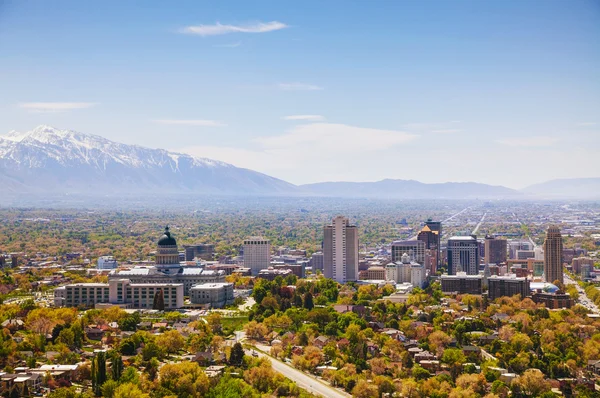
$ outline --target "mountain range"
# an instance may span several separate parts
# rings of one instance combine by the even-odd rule
[[[117,143],[96,135],[85,134],[69,130],[60,130],[47,126],[40,126],[29,132],[21,133],[13,131],[0,138],[0,183],[6,191],[18,193],[28,192],[37,193],[51,192],[87,194],[113,194],[134,192],[145,194],[193,193],[216,194],[268,194],[287,193],[296,189],[294,185],[267,175],[214,160],[195,157],[186,154]]]
[[[464,183],[449,182],[445,183],[427,184],[412,180],[400,180],[390,179],[374,182],[326,182],[297,186],[265,174],[218,161],[165,150],[117,143],[96,135],[86,134],[70,130],[62,130],[43,125],[24,133],[13,131],[0,137],[0,185],[4,193],[107,195],[132,194],[154,195],[175,194],[273,195],[306,196],[396,198],[416,199],[435,198],[459,199],[466,198],[523,198],[540,195],[550,197],[565,196],[600,197],[600,178],[589,179],[555,180],[531,186],[520,191],[504,187],[470,182]]]

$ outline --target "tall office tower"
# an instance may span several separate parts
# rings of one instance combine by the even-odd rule
[[[251,269],[251,274],[254,276],[258,275],[260,270],[269,268],[270,262],[270,241],[262,237],[248,237],[244,242],[244,253],[243,251],[244,266]]]
[[[448,255],[448,275],[455,275],[459,272],[465,272],[469,275],[478,275],[479,257],[478,243],[475,236],[455,236],[450,238],[449,238],[447,247]]]
[[[505,263],[507,260],[507,241],[504,239],[499,239],[495,237],[487,235],[485,238],[484,247],[484,254],[485,252],[484,260],[485,264],[496,264]]]
[[[403,255],[407,253],[411,260],[423,265],[425,260],[425,256],[426,242],[419,240],[405,240],[403,241],[394,241],[391,246],[392,258],[392,262],[396,262],[401,261]]]
[[[544,251],[544,278],[546,282],[552,283],[557,280],[564,284],[563,271],[563,249],[562,238],[560,230],[557,226],[548,226],[546,238],[543,245]]]
[[[438,267],[442,264],[441,251],[441,247],[442,227],[441,222],[436,222],[429,219],[425,223],[425,225],[419,233],[417,237],[418,240],[425,242],[425,249],[429,249],[432,251],[430,253],[435,257],[436,267]]]
[[[332,224],[324,227],[323,258],[324,273],[325,277],[333,279],[341,283],[348,281],[353,281],[358,279],[358,235],[356,226],[350,225],[348,218],[341,216],[337,216],[332,220]]]

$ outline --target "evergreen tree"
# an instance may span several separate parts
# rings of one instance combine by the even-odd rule
[[[119,380],[123,371],[123,364],[121,355],[118,351],[114,350],[110,352],[111,368],[111,375],[113,380]]]
[[[154,296],[153,307],[154,310],[164,311],[165,307],[163,290],[161,289],[157,292],[156,292]]]
[[[309,292],[307,292],[304,297],[304,302],[303,306],[305,309],[312,310],[314,307],[313,297],[311,293]]]
[[[231,365],[235,366],[239,366],[243,363],[243,359],[245,354],[243,347],[241,343],[237,342],[232,348],[229,361]]]
[[[98,396],[102,396],[101,388],[104,383],[107,379],[106,368],[106,351],[98,351],[93,359],[91,368],[92,372],[91,379],[92,377],[92,386],[94,393]]]

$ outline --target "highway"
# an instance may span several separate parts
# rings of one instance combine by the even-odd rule
[[[332,387],[314,376],[309,375],[298,370],[285,363],[259,351],[247,349],[246,354],[252,356],[254,352],[260,357],[265,357],[270,359],[273,369],[296,383],[301,388],[315,395],[330,398],[346,398],[351,397],[351,395]],[[269,353],[270,348],[269,346],[258,344],[254,344],[258,349]]]

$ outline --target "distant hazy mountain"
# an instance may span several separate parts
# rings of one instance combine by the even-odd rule
[[[518,197],[523,194],[515,190],[500,186],[494,186],[472,182],[464,183],[449,182],[445,183],[427,184],[412,180],[385,179],[377,182],[330,182],[301,185],[300,189],[307,194],[322,196],[345,197],[370,197],[393,198],[447,198],[451,199],[472,198],[491,198]]]
[[[550,197],[562,197],[566,198],[570,197],[585,198],[600,198],[600,178],[575,178],[571,179],[557,179],[537,184],[532,185],[523,189],[522,191],[530,195]]]
[[[14,131],[5,136],[0,136],[0,184],[4,193],[74,193],[100,196],[118,193],[158,195],[172,193],[248,194],[274,194],[294,192],[297,188],[293,185],[281,180],[253,171],[217,161],[164,150],[117,143],[98,136],[67,130],[60,130],[47,126],[39,126],[32,131],[24,133]]]

